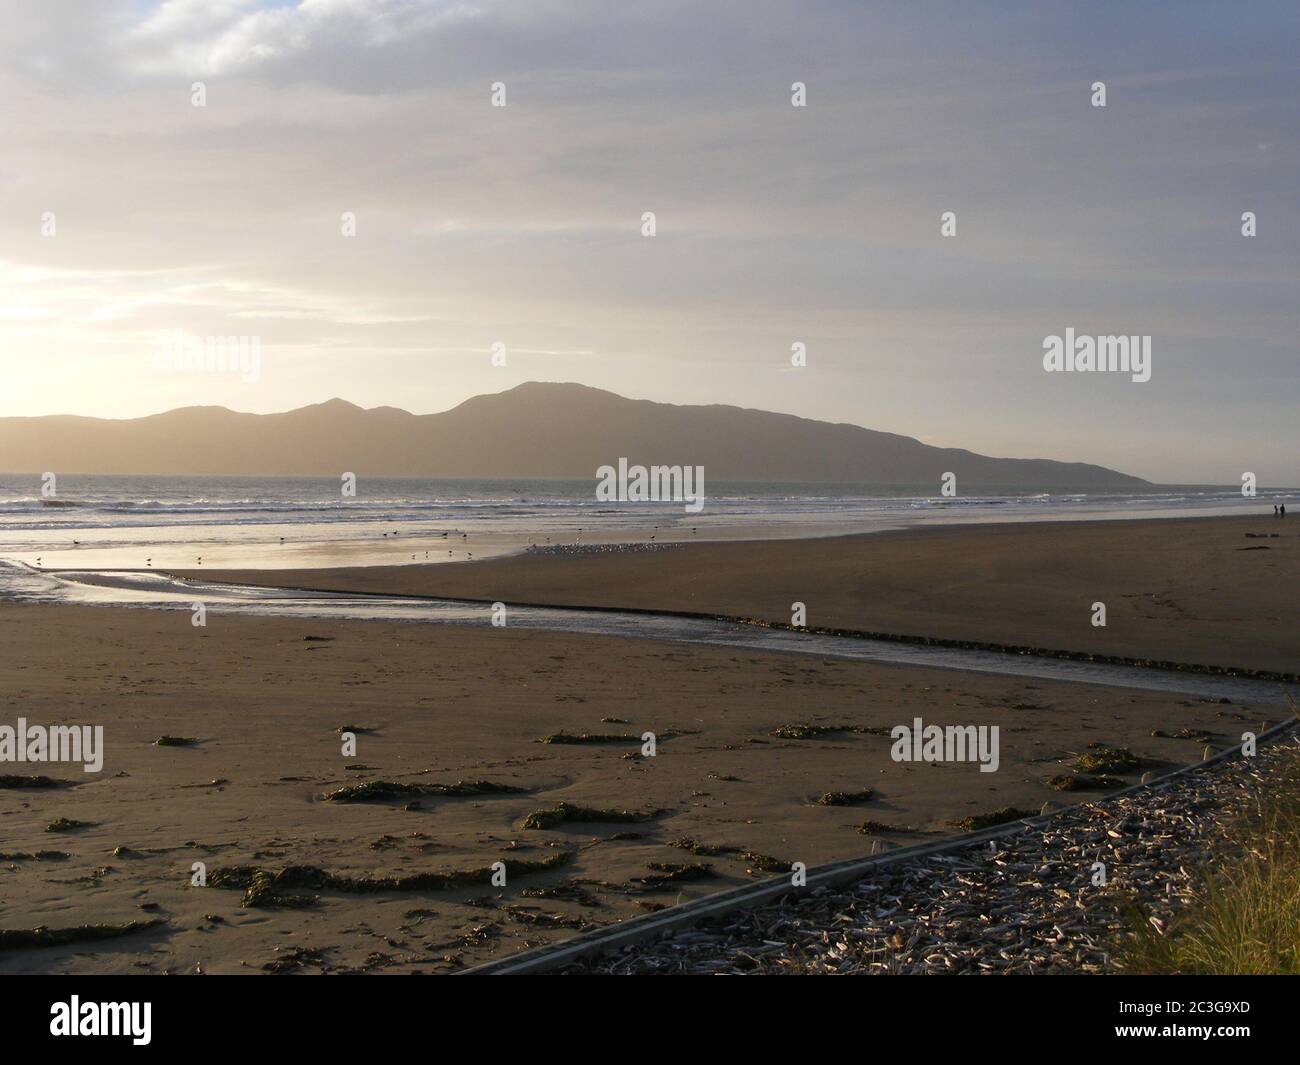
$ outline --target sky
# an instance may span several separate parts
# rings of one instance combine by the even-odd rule
[[[994,455],[1095,462],[1162,482],[1300,484],[1300,63],[1300,8],[1294,2],[1146,3],[582,2],[578,0],[42,0],[0,0],[0,416],[66,413],[123,419],[201,403],[266,413],[338,398],[429,413],[530,380],[574,381],[649,400],[753,407],[866,426]],[[1151,377],[1045,371],[1044,338],[1076,334],[1151,336]],[[168,368],[168,345],[212,335],[257,338],[256,374]],[[807,365],[791,365],[792,344],[804,344]],[[955,235],[941,235],[943,212],[955,214]],[[1241,235],[1246,211],[1255,213],[1256,236]],[[1095,81],[1105,83],[1106,107],[1093,106]],[[792,106],[793,83],[805,85],[805,106]]]

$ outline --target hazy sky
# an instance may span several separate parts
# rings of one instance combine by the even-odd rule
[[[199,403],[269,413],[333,397],[430,413],[529,380],[573,380],[643,399],[759,407],[883,429],[997,455],[1094,461],[1157,480],[1300,484],[1300,63],[1300,5],[1287,2],[1141,3],[581,2],[574,0],[169,0],[0,0],[0,415],[72,413],[124,418]],[[1151,334],[1152,380],[1141,385],[1120,374],[1046,374],[1042,340],[1069,327],[1083,334]],[[259,336],[260,378],[158,371],[153,354],[175,334]],[[791,107],[792,82],[807,83],[807,107]],[[943,211],[957,213],[957,236],[939,235]],[[807,344],[808,366],[790,367],[793,342]],[[1241,236],[1242,212],[1257,213],[1258,236]],[[1106,82],[1107,107],[1091,107],[1092,82]],[[490,365],[492,343],[505,344],[507,366]],[[657,235],[641,235],[644,211],[656,212]],[[355,212],[356,236],[341,235],[342,213]],[[494,82],[505,83],[506,107],[491,106]],[[193,82],[205,83],[206,107],[192,106]]]

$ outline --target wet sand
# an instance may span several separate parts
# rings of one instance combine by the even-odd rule
[[[1300,669],[1300,522],[1264,516],[939,527],[824,539],[692,544],[647,552],[527,555],[462,564],[322,570],[201,571],[203,578],[332,590],[427,595],[549,605],[608,606],[700,612],[790,622],[792,603],[805,603],[807,625],[977,641],[1291,673]],[[1092,625],[1094,602],[1106,606],[1106,627]]]
[[[0,931],[160,921],[119,940],[0,951],[0,972],[191,972],[342,971],[445,972],[802,863],[812,865],[959,831],[959,819],[1098,795],[1049,787],[1092,743],[1128,747],[1146,763],[1113,776],[1132,784],[1145,768],[1173,768],[1288,715],[1285,706],[1246,706],[1119,689],[605,637],[477,627],[220,616],[195,629],[187,612],[0,604],[5,723],[105,725],[105,769],[86,775],[76,766],[2,765],[3,773],[43,774],[72,783],[50,790],[0,788]],[[253,574],[203,572],[204,579],[524,602],[684,610],[788,620],[791,601],[807,603],[808,623],[1284,670],[1297,669],[1297,538],[1290,525],[1255,519],[1203,520],[935,529],[818,541],[689,545],[653,551],[520,557],[465,565]],[[932,724],[999,725],[1002,768],[893,762],[887,730],[917,716]],[[427,793],[362,804],[323,801],[324,793],[366,781],[425,787],[484,781],[519,791],[459,796]],[[427,879],[360,893],[370,879],[481,871],[496,863],[562,863],[541,872],[510,864],[507,885],[431,886]],[[525,827],[529,814],[561,804],[651,815],[646,820]],[[271,872],[303,866],[274,906],[241,906],[254,869]],[[846,727],[804,739],[772,734],[793,724]],[[855,805],[821,805],[823,793],[871,791]],[[360,727],[356,757],[342,755],[341,726]],[[657,756],[641,758],[637,739],[648,729],[660,737]],[[538,742],[557,733],[614,738],[578,744]],[[1089,625],[1092,601],[1107,602],[1108,627]],[[189,886],[193,862],[205,862],[210,886]],[[192,746],[156,746],[164,734],[196,740]],[[640,881],[663,873],[689,877],[653,886]],[[61,817],[86,825],[51,831]]]
[[[210,972],[321,971],[443,972],[763,875],[764,858],[815,864],[956,831],[955,818],[1088,797],[1046,785],[1093,742],[1124,745],[1159,768],[1195,760],[1204,741],[1151,735],[1208,729],[1215,747],[1287,714],[1284,707],[1247,707],[1111,689],[600,637],[463,627],[209,616],[207,628],[193,628],[189,613],[0,604],[5,714],[0,723],[104,724],[107,752],[103,772],[87,775],[76,766],[4,765],[4,773],[40,773],[74,783],[53,790],[0,790],[0,931],[156,920],[164,923],[113,941],[0,951],[0,972]],[[336,877],[406,876],[488,868],[495,861],[539,862],[569,855],[562,868],[510,878],[507,885],[351,893],[330,886],[287,891],[319,902],[312,906],[242,907],[243,888],[190,887],[192,862],[203,861],[211,878],[235,867],[315,866]],[[999,725],[1002,768],[984,775],[975,764],[895,764],[887,734],[845,731],[799,740],[770,735],[782,725],[808,723],[885,730],[916,716],[930,723]],[[519,793],[350,803],[322,801],[322,793],[368,780],[424,785],[482,780],[522,789]],[[578,823],[543,830],[523,827],[528,814],[560,804],[660,814],[642,823]],[[657,757],[642,759],[633,740],[571,745],[537,742],[555,732],[639,736],[648,729],[660,735]],[[653,865],[707,865],[700,878],[646,887]],[[858,806],[819,805],[823,792],[875,792]],[[342,757],[339,727],[362,726],[356,758]],[[669,845],[685,836],[722,853],[698,854]],[[859,833],[866,820],[915,831]],[[70,831],[46,831],[58,817],[89,823]],[[163,734],[197,740],[193,746],[156,746]]]

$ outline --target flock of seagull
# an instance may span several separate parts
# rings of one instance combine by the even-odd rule
[[[391,533],[385,532],[381,536],[387,539],[390,535],[394,538],[399,536],[398,530]],[[38,569],[42,564],[42,557],[38,556],[35,560]],[[146,567],[152,567],[152,557],[145,559]],[[197,565],[202,565],[202,556],[197,556],[196,561]],[[577,539],[579,541],[584,530],[579,527]],[[283,536],[279,536],[279,543],[284,544],[287,539]],[[462,532],[462,540],[468,540],[468,533]],[[80,540],[73,540],[73,546],[80,546]],[[649,541],[653,542],[656,538],[654,534],[649,535]],[[442,538],[447,538],[449,533],[445,531],[441,533]],[[430,551],[424,551],[424,557],[428,559]],[[692,527],[691,531],[694,535],[697,531],[697,527]],[[551,537],[546,537],[545,541],[548,545],[551,541]],[[467,558],[472,559],[472,552],[467,552]],[[536,548],[538,544],[534,542],[529,546]],[[412,553],[411,557],[414,561],[418,556]],[[454,551],[449,549],[447,554],[454,554]],[[660,527],[654,526],[655,531]]]

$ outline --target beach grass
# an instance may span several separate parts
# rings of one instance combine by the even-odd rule
[[[1133,935],[1118,959],[1123,971],[1142,974],[1238,975],[1300,974],[1300,759],[1292,759],[1281,777],[1255,807],[1228,826],[1228,846],[1200,884],[1193,904],[1161,933],[1140,914],[1135,914]]]

